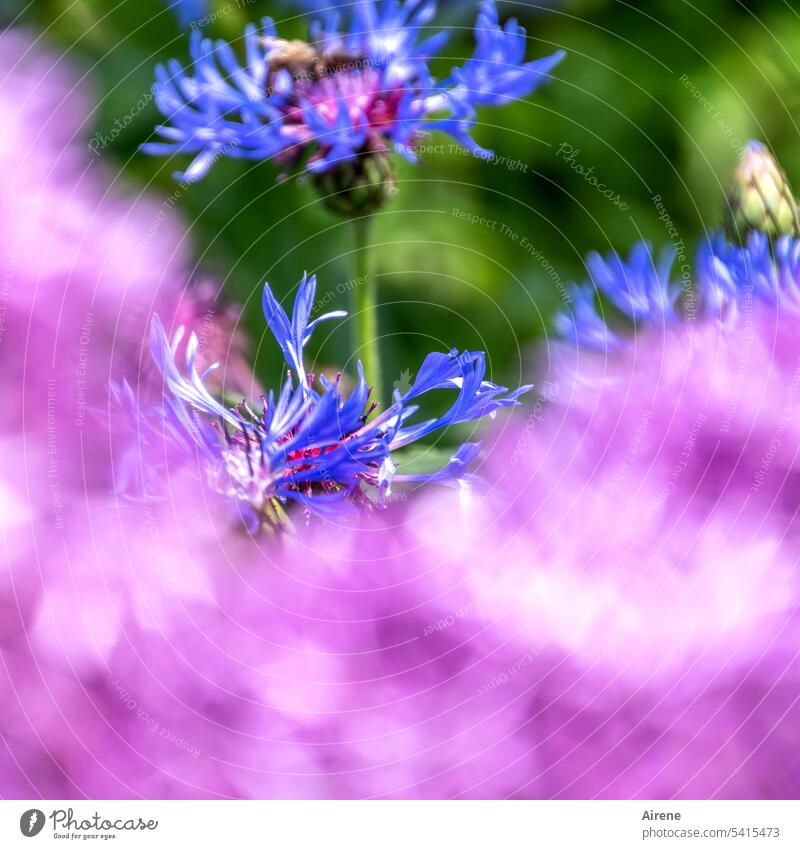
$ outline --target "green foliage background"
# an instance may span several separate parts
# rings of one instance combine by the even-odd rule
[[[476,347],[488,350],[494,378],[513,383],[528,373],[535,341],[552,331],[552,319],[561,302],[559,283],[583,279],[587,251],[625,250],[642,237],[659,244],[682,238],[689,249],[721,219],[724,186],[742,142],[754,136],[767,142],[799,185],[798,126],[800,119],[800,6],[784,0],[758,2],[659,0],[637,3],[614,0],[557,3],[549,10],[523,2],[502,4],[504,15],[517,14],[527,25],[531,58],[563,48],[569,53],[552,82],[524,102],[482,112],[477,140],[515,165],[489,164],[450,149],[450,140],[433,137],[425,142],[445,148],[425,156],[419,167],[401,166],[398,195],[380,216],[376,233],[388,380],[415,366],[431,348]],[[260,311],[260,283],[268,278],[277,292],[288,296],[304,269],[320,273],[320,295],[337,290],[350,277],[351,242],[347,227],[324,211],[308,183],[276,182],[277,168],[268,163],[221,161],[204,181],[183,193],[175,204],[190,226],[196,275],[209,273],[223,280],[226,294],[243,305],[245,323],[256,343],[267,341]],[[187,43],[172,14],[157,0],[3,0],[8,23],[16,15],[85,71],[100,104],[87,131],[108,135],[150,89],[155,62],[187,56]],[[170,172],[185,163],[146,157],[136,151],[159,118],[150,102],[101,154],[120,183],[167,198],[176,190]],[[289,36],[302,36],[307,22],[289,4],[254,0],[246,8],[225,12],[228,0],[217,0],[221,14],[209,33],[236,41],[246,20],[270,13]],[[442,76],[471,50],[474,3],[445,3],[444,17],[456,29],[438,65]],[[323,361],[342,364],[348,358],[347,331],[342,328],[321,341]],[[259,370],[270,385],[279,360],[272,344],[257,344]],[[615,204],[577,170],[579,164],[620,199]],[[464,221],[454,210],[487,219],[485,226]],[[578,152],[570,164],[558,150],[566,143]],[[346,308],[346,296],[339,294],[331,304]]]

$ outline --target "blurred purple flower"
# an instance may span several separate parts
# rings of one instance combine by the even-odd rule
[[[725,328],[713,321],[648,331],[646,343],[605,354],[561,348],[528,420],[498,434],[485,474],[498,494],[465,507],[446,489],[348,529],[315,523],[305,534],[265,545],[235,531],[185,476],[173,478],[171,501],[119,513],[96,500],[85,506],[87,533],[70,539],[68,549],[49,551],[47,601],[30,619],[31,658],[7,663],[5,795],[193,797],[304,798],[795,798],[800,786],[793,750],[800,713],[800,579],[797,568],[797,460],[800,444],[800,382],[796,344],[800,319],[760,302]]]
[[[88,462],[88,451],[101,452],[108,443],[107,430],[97,412],[108,408],[107,383],[113,375],[133,374],[148,327],[150,310],[155,306],[170,315],[185,285],[186,239],[169,210],[147,196],[124,197],[109,187],[111,180],[86,144],[90,106],[65,59],[33,49],[25,35],[10,30],[0,35],[3,57],[0,66],[0,113],[4,129],[0,150],[0,165],[5,176],[0,187],[0,255],[3,269],[0,344],[4,364],[0,381],[7,402],[0,411],[0,432],[25,435],[27,448],[19,462],[35,464],[39,452],[49,453],[59,487],[111,484],[110,463]],[[43,506],[52,511],[53,502],[46,474],[41,486],[31,483],[31,497],[44,493]],[[12,94],[15,87],[28,93],[24,99]]]
[[[148,202],[108,201],[103,180],[84,180],[86,157],[70,142],[86,113],[62,64],[9,33],[0,36],[0,116],[3,120],[0,260],[5,271],[1,347],[4,356],[0,533],[0,794],[5,798],[596,798],[796,798],[800,788],[796,757],[800,704],[800,572],[797,567],[800,398],[795,243],[784,242],[768,257],[758,240],[741,250],[714,244],[703,254],[715,270],[719,306],[673,317],[656,297],[655,321],[640,318],[627,343],[602,351],[560,343],[526,416],[497,433],[484,474],[492,490],[466,507],[451,491],[430,489],[424,498],[342,527],[316,522],[302,535],[257,540],[237,530],[185,467],[169,477],[167,501],[120,504],[106,493],[111,453],[101,423],[74,425],[79,377],[94,400],[119,369],[136,369],[150,305],[171,312],[182,275],[176,230],[136,250],[157,212]],[[52,148],[30,144],[31,134],[51,128]],[[631,297],[654,292],[649,271]],[[94,316],[89,345],[81,342],[87,310]],[[21,102],[20,89],[39,92]]]

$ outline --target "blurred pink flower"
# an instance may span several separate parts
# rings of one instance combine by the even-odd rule
[[[52,125],[50,153],[13,131],[0,144],[15,192],[0,189],[0,259],[4,267],[2,468],[0,524],[0,794],[6,798],[553,797],[796,797],[800,683],[797,544],[800,359],[796,345],[800,319],[760,304],[724,329],[709,320],[648,332],[608,356],[563,348],[548,353],[551,368],[519,419],[498,427],[484,470],[490,491],[469,501],[445,490],[344,528],[317,521],[293,538],[250,538],[186,470],[173,470],[162,502],[119,502],[106,493],[112,455],[102,416],[77,424],[80,380],[87,405],[106,405],[107,378],[118,368],[135,382],[147,314],[161,297],[178,312],[183,286],[180,230],[164,230],[141,248],[158,210],[150,201],[111,200],[72,140],[86,110],[59,61],[29,49],[22,36],[5,34],[2,73],[39,92],[23,102],[0,100],[11,127]]]
[[[426,497],[355,528],[312,525],[295,538],[260,541],[246,535],[189,479],[173,477],[170,502],[124,507],[102,502],[86,505],[86,533],[51,553],[46,599],[29,618],[30,659],[1,698],[15,727],[4,772],[11,787],[60,795],[174,797],[578,797],[794,797],[800,789],[796,760],[800,674],[794,468],[800,437],[794,402],[796,319],[766,310],[756,317],[753,343],[743,352],[743,326],[723,331],[713,324],[650,335],[610,359],[582,354],[578,376],[564,348],[541,390],[550,400],[498,434],[485,473],[492,483],[491,494],[467,507],[449,491]],[[782,444],[763,473],[760,459],[778,430]],[[33,729],[59,765],[47,768]],[[748,389],[733,378],[745,361]],[[36,710],[26,718],[13,693]]]
[[[164,320],[185,323],[206,341],[210,356],[224,353],[232,385],[248,381],[243,364],[244,344],[235,326],[235,312],[224,305],[213,284],[188,282],[187,237],[170,203],[122,192],[86,143],[91,108],[68,63],[55,53],[41,51],[24,33],[9,31],[1,34],[0,115],[5,129],[0,148],[0,167],[5,175],[0,191],[0,257],[3,273],[0,295],[0,351],[3,357],[2,387],[7,401],[0,413],[0,428],[27,434],[22,461],[31,462],[29,454],[47,445],[59,486],[110,485],[110,463],[108,382],[113,378],[126,377],[135,385],[154,381],[147,346],[150,318],[157,309]],[[148,366],[137,379],[142,364]]]

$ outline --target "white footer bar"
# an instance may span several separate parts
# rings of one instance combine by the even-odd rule
[[[64,844],[167,847],[269,847],[273,849],[429,849],[433,847],[444,849],[539,849],[577,849],[680,846],[689,849],[725,849],[729,847],[800,848],[800,802],[548,802],[526,801],[484,802],[339,802],[51,801],[0,801],[0,847]]]

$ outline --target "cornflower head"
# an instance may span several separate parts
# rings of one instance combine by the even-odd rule
[[[341,375],[331,381],[306,372],[302,352],[320,323],[347,314],[335,311],[311,320],[317,278],[304,275],[290,318],[266,285],[262,303],[266,320],[290,369],[281,391],[262,396],[257,404],[244,403],[227,408],[209,392],[206,383],[216,365],[198,373],[198,339],[193,333],[185,344],[182,327],[169,339],[158,317],[153,317],[150,350],[164,381],[164,401],[151,409],[140,407],[129,384],[113,385],[112,392],[140,446],[166,443],[183,458],[197,460],[207,484],[234,504],[251,532],[292,523],[287,506],[294,502],[311,513],[332,518],[355,509],[385,506],[393,485],[435,483],[470,485],[473,480],[466,468],[479,452],[481,443],[463,443],[444,467],[428,474],[404,474],[397,452],[442,428],[491,416],[503,407],[514,407],[529,385],[512,392],[485,379],[485,354],[478,352],[431,353],[426,357],[413,383],[403,393],[396,391],[390,408],[378,412],[359,363],[356,385],[346,398],[341,388]],[[120,470],[118,489],[127,489],[135,477],[147,488],[162,473],[139,453],[130,451]],[[419,399],[434,390],[452,390],[457,397],[441,416],[418,420]],[[152,453],[164,457],[162,447]]]
[[[381,205],[395,189],[391,151],[416,162],[415,146],[423,133],[439,129],[481,157],[492,156],[472,139],[477,107],[501,105],[532,93],[564,55],[561,51],[533,62],[525,62],[525,30],[513,19],[501,26],[494,0],[482,1],[475,27],[476,47],[473,56],[441,82],[434,78],[428,64],[446,43],[448,31],[424,34],[436,11],[436,0],[360,0],[344,13],[334,10],[312,25],[309,41],[281,39],[271,19],[263,18],[261,30],[249,24],[244,35],[244,64],[240,62],[230,44],[192,32],[190,47],[193,64],[188,70],[174,60],[157,67],[155,102],[168,122],[155,130],[162,140],[144,145],[149,154],[193,154],[193,162],[176,178],[189,182],[201,179],[220,156],[257,160],[273,159],[287,170],[306,169],[314,178],[323,197],[336,212],[345,216],[367,215]]]
[[[656,255],[648,242],[636,244],[626,259],[613,252],[604,257],[592,252],[587,259],[590,281],[570,289],[573,308],[556,316],[556,326],[561,335],[587,348],[609,350],[626,344],[625,326],[639,330],[676,327],[688,320],[706,319],[734,325],[743,304],[758,304],[800,313],[800,245],[797,206],[782,170],[760,142],[748,142],[728,194],[727,233],[715,232],[702,242],[698,249],[692,278],[684,269],[679,279],[674,270],[676,250],[671,244]]]

